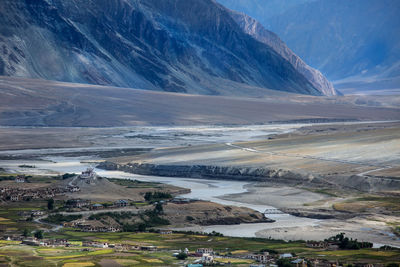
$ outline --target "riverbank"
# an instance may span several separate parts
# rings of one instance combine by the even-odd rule
[[[122,165],[133,162],[175,168],[179,166],[217,166],[205,177],[193,175],[182,179],[182,171],[172,174],[168,168],[163,175],[141,175],[113,170],[96,169],[100,176],[122,179],[129,179],[163,183],[179,187],[187,188],[192,191],[182,197],[195,198],[220,204],[248,208],[261,212],[280,209],[289,214],[267,214],[277,222],[265,224],[261,223],[224,226],[214,225],[200,227],[206,231],[222,232],[226,235],[238,235],[251,237],[262,236],[267,238],[271,236],[285,240],[296,238],[308,239],[307,234],[311,231],[316,233],[315,239],[323,239],[339,230],[351,233],[351,237],[356,237],[376,243],[399,245],[399,239],[392,236],[391,232],[398,218],[387,201],[383,201],[375,196],[372,201],[369,195],[352,199],[363,204],[362,208],[348,201],[351,194],[336,185],[342,183],[353,187],[355,182],[362,181],[364,185],[361,190],[384,190],[384,185],[392,191],[399,159],[396,147],[399,141],[398,123],[370,123],[360,124],[328,124],[309,126],[283,127],[274,125],[276,132],[271,134],[272,126],[242,127],[199,127],[192,129],[164,128],[145,128],[146,135],[130,128],[117,133],[115,129],[105,134],[106,144],[115,145],[120,140],[126,140],[138,149],[130,151],[122,150],[112,152],[113,147],[98,146],[97,150],[110,150],[109,156],[118,155],[118,157],[106,158],[90,148],[23,150],[16,150],[0,153],[3,157],[18,156],[16,160],[0,160],[0,167],[13,172],[55,175],[68,172],[78,173],[105,160]],[[252,179],[234,179],[235,176],[256,175],[263,180],[263,173],[256,170],[261,168],[270,169],[271,182],[254,185]],[[84,139],[99,145],[103,142],[94,135],[89,134]],[[349,207],[359,216],[338,216],[347,214]],[[152,149],[147,150],[139,144],[152,144]],[[333,187],[321,187],[317,180]],[[392,167],[383,170],[376,164]],[[219,172],[226,180],[217,180]],[[23,168],[22,165],[32,165],[36,168]],[[173,146],[175,135],[179,137],[177,143]],[[387,210],[388,214],[381,214],[379,210]],[[362,209],[372,212],[367,215]],[[233,143],[240,140],[248,142]],[[385,185],[382,181],[391,181]],[[318,184],[314,188],[309,184]],[[303,182],[299,183],[298,175]]]
[[[290,207],[300,207],[310,203],[329,203],[331,196],[319,193],[314,193],[303,189],[288,187],[267,186],[261,187],[256,184],[242,181],[209,180],[171,177],[145,176],[122,172],[96,169],[99,175],[112,178],[138,180],[148,182],[157,182],[190,189],[190,193],[181,195],[184,197],[211,201],[223,205],[228,205],[249,208],[261,212],[267,209]],[[373,223],[369,220],[319,220],[293,216],[286,214],[272,214],[267,216],[277,222],[270,223],[259,223],[228,225],[191,226],[173,229],[186,230],[191,230],[209,232],[216,231],[228,236],[274,238],[284,240],[292,240],[296,239],[309,240],[311,235],[315,240],[322,240],[331,235],[342,231],[349,233],[350,237],[357,238],[379,244],[386,244],[394,246],[400,246],[400,241],[391,235],[391,228],[384,222]],[[36,164],[35,171],[43,173],[77,172],[91,165],[88,158],[74,158],[52,157],[45,161],[36,162],[27,161],[26,164]]]

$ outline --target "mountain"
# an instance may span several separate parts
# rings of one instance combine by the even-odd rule
[[[268,94],[269,89],[312,95],[332,95],[337,93],[324,78],[319,82],[299,71],[297,66],[280,51],[286,49],[284,43],[280,42],[278,48],[245,31],[234,19],[234,13],[212,0],[32,0],[2,0],[0,4],[0,75],[48,79],[53,80],[176,92],[216,95],[262,96]]]
[[[295,7],[304,3],[312,2],[317,0],[218,0],[218,2],[227,7],[233,10],[239,11],[243,13],[247,14],[254,18],[255,18],[263,24],[269,20],[266,19],[277,16],[283,13],[287,10]]]
[[[400,1],[396,0],[296,0],[283,0],[278,3],[274,0],[218,0],[224,5],[240,12],[245,12],[259,21],[268,29],[278,34],[287,45],[308,64],[324,73],[329,79],[334,81],[335,86],[341,90],[346,82],[350,86],[357,86],[355,82],[359,82],[364,89],[380,89],[400,88],[400,21],[399,17],[400,11]]]
[[[271,47],[280,55],[292,64],[298,72],[299,72],[305,77],[306,77],[311,84],[325,95],[334,95],[339,94],[334,88],[331,82],[330,82],[324,77],[320,71],[314,69],[309,66],[288,48],[282,40],[275,34],[265,29],[259,22],[252,18],[242,13],[232,13],[232,16],[245,32],[252,36],[259,41],[264,43]]]

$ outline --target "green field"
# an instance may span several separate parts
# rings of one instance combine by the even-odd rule
[[[192,251],[202,247],[210,247],[220,255],[236,255],[246,253],[256,253],[263,250],[272,253],[294,253],[300,257],[312,259],[317,258],[321,259],[336,260],[345,264],[364,263],[400,263],[400,250],[388,250],[368,249],[328,251],[308,248],[303,241],[286,242],[282,241],[256,238],[242,238],[211,236],[198,234],[178,233],[163,235],[156,233],[135,233],[131,232],[113,233],[94,233],[82,232],[69,228],[65,228],[57,232],[44,233],[44,238],[62,238],[67,239],[76,246],[68,248],[64,247],[46,248],[21,245],[15,241],[0,241],[0,265],[23,266],[57,266],[73,267],[98,266],[102,263],[117,264],[124,266],[181,266],[185,263],[172,256],[172,250],[177,250],[187,248]],[[47,210],[47,200],[32,200],[21,202],[5,202],[0,205],[0,230],[3,236],[14,234],[22,234],[25,229],[31,232],[40,228],[46,228],[46,225],[40,225],[19,215],[21,211],[40,210]],[[138,251],[134,250],[121,252],[110,248],[106,249],[82,248],[82,241],[92,240],[114,244],[118,243],[142,246],[147,245],[157,246],[159,250],[155,252]],[[353,201],[344,203],[342,207],[338,204],[338,208],[351,207],[356,208],[365,208],[361,205],[383,206],[389,209],[396,209],[398,204],[394,199],[380,196],[364,196]],[[158,184],[122,180],[118,180],[124,186],[146,187],[151,185],[152,188]],[[247,266],[253,261],[249,260],[232,260],[220,258],[221,263],[231,262],[234,266]],[[400,235],[400,225],[397,221],[390,224]],[[35,182],[47,182],[45,178],[37,176]],[[56,207],[61,205],[62,201],[56,201]],[[188,258],[187,262],[193,262],[195,258]],[[61,219],[53,216],[49,218]],[[350,206],[356,204],[360,206]]]
[[[360,262],[367,263],[381,262],[383,263],[400,262],[400,250],[390,250],[386,251],[373,249],[326,251],[315,249],[307,248],[304,242],[288,242],[251,238],[235,238],[176,233],[169,235],[163,235],[155,233],[88,233],[78,232],[67,229],[56,234],[52,234],[46,237],[58,238],[62,237],[77,241],[88,240],[96,240],[104,242],[129,244],[134,245],[156,245],[160,251],[154,252],[137,251],[135,250],[119,252],[109,248],[105,249],[85,249],[80,246],[67,248],[61,247],[52,248],[32,247],[21,245],[8,241],[0,242],[0,262],[16,263],[20,266],[65,266],[98,266],[104,260],[115,262],[125,266],[180,266],[182,262],[173,257],[171,250],[187,248],[192,252],[201,247],[212,247],[217,254],[224,255],[258,252],[263,249],[267,249],[281,253],[287,252],[294,253],[301,257],[337,260],[345,264]],[[219,262],[227,263],[229,261],[236,266],[248,266],[253,260],[246,260],[219,258]],[[187,262],[193,262],[195,258],[189,258]]]
[[[21,202],[8,202],[5,204],[0,205],[0,230],[2,233],[2,235],[13,234],[21,234],[25,228],[31,231],[37,229],[39,225],[31,221],[27,220],[19,215],[19,213],[24,211],[39,210],[43,210],[47,209],[47,202],[40,200],[35,200],[33,201],[29,201],[23,202],[23,205],[21,205]]]
[[[108,178],[109,181],[119,185],[124,186],[130,188],[154,188],[159,189],[163,188],[162,184],[161,183],[151,182],[146,182],[137,180],[133,180],[119,179]]]

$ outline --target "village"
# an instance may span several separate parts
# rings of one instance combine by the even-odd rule
[[[67,186],[63,188],[61,187],[50,187],[38,188],[32,189],[28,187],[23,187],[10,185],[6,187],[0,187],[0,200],[5,201],[28,201],[38,199],[48,199],[64,195],[67,193],[76,192],[80,190],[79,187],[73,186]],[[15,178],[15,182],[18,185],[23,184],[28,182],[24,175],[19,175]]]
[[[172,256],[188,267],[219,266],[230,265],[243,261],[245,262],[252,261],[253,263],[245,265],[251,267],[300,266],[305,267],[309,266],[322,267],[335,267],[344,266],[337,261],[299,257],[294,253],[278,253],[273,250],[265,249],[255,253],[247,252],[243,250],[229,251],[215,250],[211,247],[203,247],[192,250],[187,248],[179,249],[170,249],[147,244],[132,244],[127,241],[123,243],[115,243],[95,241],[72,241],[65,239],[56,239],[18,236],[7,236],[3,240],[13,242],[17,242],[21,245],[26,246],[49,248],[71,248],[78,249],[83,252],[89,252],[100,251],[103,249],[111,250],[116,253],[129,253],[133,252],[154,253],[166,253]],[[318,242],[314,241],[305,242],[307,247],[317,249],[323,249],[328,251],[339,250],[339,243],[331,241],[324,241]],[[164,236],[179,234],[169,230],[158,230],[154,233]],[[357,264],[357,266],[370,267],[385,266],[382,264],[366,264]],[[203,233],[196,233],[199,235],[211,236]]]
[[[24,246],[41,250],[60,249],[66,253],[70,251],[83,255],[107,254],[130,255],[137,252],[144,257],[153,257],[163,255],[176,265],[192,267],[213,266],[249,266],[253,267],[276,266],[348,266],[335,259],[317,256],[347,249],[370,249],[372,244],[349,239],[341,233],[324,241],[312,241],[296,243],[297,249],[292,249],[292,243],[270,240],[262,241],[275,243],[286,249],[277,249],[259,244],[256,250],[252,244],[250,249],[244,249],[247,245],[239,245],[244,239],[230,241],[224,245],[236,247],[222,249],[218,243],[230,239],[218,233],[185,232],[175,231],[168,228],[171,223],[208,223],[194,216],[205,207],[204,213],[230,212],[226,216],[237,211],[216,206],[216,210],[209,210],[213,203],[182,197],[166,191],[150,190],[148,184],[140,192],[140,198],[117,198],[123,195],[117,195],[113,201],[81,198],[82,194],[89,190],[104,189],[98,184],[105,184],[109,187],[116,186],[109,181],[98,176],[91,167],[77,175],[65,175],[66,179],[61,179],[51,183],[42,177],[39,184],[34,178],[18,175],[12,180],[1,183],[8,185],[1,188],[1,199],[3,204],[15,206],[22,201],[34,207],[36,202],[46,206],[29,209],[25,208],[16,213],[20,227],[28,223],[24,231],[11,232],[2,230],[4,243],[0,243],[0,250],[9,246]],[[181,240],[192,240],[208,238],[207,246],[197,240],[195,247],[191,242],[181,243]],[[184,212],[185,216],[168,215],[170,210]],[[117,181],[121,184],[118,188],[131,187],[134,182],[128,184]],[[371,265],[367,261],[356,266],[385,266],[378,264]],[[139,243],[130,241],[143,236]],[[98,239],[98,235],[106,235],[106,238]],[[307,251],[307,253],[299,253],[299,251]],[[148,242],[154,239],[158,242]],[[9,219],[3,218],[4,223]],[[253,242],[250,238],[247,242]]]

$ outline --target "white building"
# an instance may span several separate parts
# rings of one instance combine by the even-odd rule
[[[214,257],[211,255],[207,253],[203,253],[201,260],[202,263],[205,264],[212,264],[214,261]]]
[[[26,181],[24,176],[18,176],[15,178],[15,182],[18,183],[25,183],[25,181]]]
[[[92,183],[97,179],[97,175],[94,170],[93,168],[87,168],[86,170],[82,172],[79,176],[80,179],[85,180],[86,180],[87,183]]]
[[[198,248],[196,251],[197,254],[202,254],[200,255],[205,254],[213,254],[213,249],[211,248]]]

